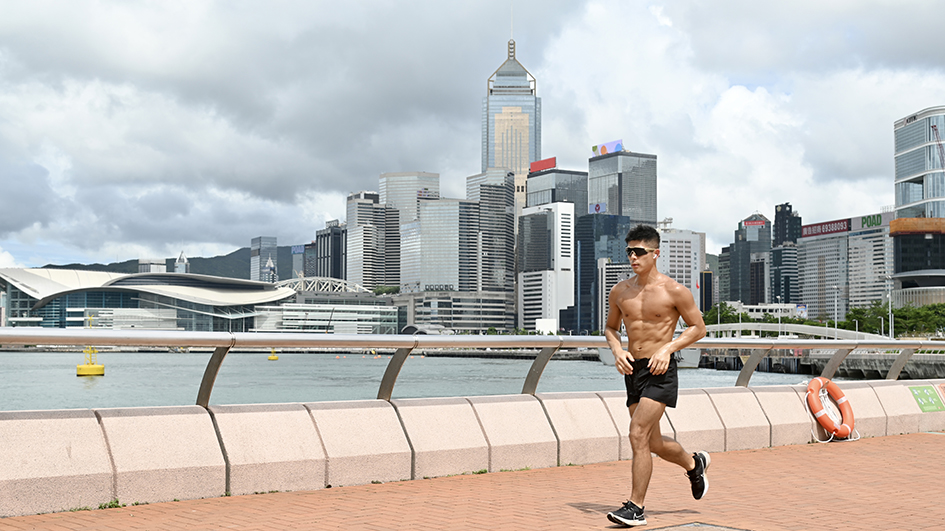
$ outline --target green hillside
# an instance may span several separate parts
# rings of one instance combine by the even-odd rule
[[[225,255],[207,258],[199,257],[188,257],[190,264],[191,273],[232,278],[250,279],[250,250],[247,246]],[[124,273],[138,273],[138,260],[128,260],[107,264],[67,264],[63,265],[49,264],[42,267],[49,268],[98,271]],[[277,261],[280,280],[292,278],[292,258],[290,246],[279,246],[277,250]],[[177,257],[166,259],[167,272],[173,272]]]

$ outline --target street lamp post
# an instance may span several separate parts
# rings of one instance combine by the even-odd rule
[[[838,339],[838,294],[839,290],[838,286],[831,286],[835,291],[835,306],[834,310],[835,332],[835,339]]]
[[[886,276],[887,284],[887,296],[889,307],[889,318],[890,326],[889,335],[890,339],[894,339],[894,328],[893,313],[891,296],[892,280],[892,276]]]

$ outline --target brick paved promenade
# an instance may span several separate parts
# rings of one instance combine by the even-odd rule
[[[606,529],[615,527],[606,520],[605,513],[621,504],[629,495],[630,461],[451,477],[393,483],[164,503],[114,509],[82,511],[0,519],[0,530],[242,530],[323,529],[380,530]],[[646,505],[649,525],[642,529],[661,529],[700,523],[680,529],[807,530],[873,529],[894,530],[940,530],[945,528],[945,433],[920,433],[859,440],[847,443],[814,444],[712,454],[709,494],[700,502],[692,499],[682,470],[657,459]]]

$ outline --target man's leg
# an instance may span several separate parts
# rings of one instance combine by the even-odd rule
[[[660,440],[659,422],[665,409],[666,405],[643,396],[638,403],[630,406],[631,423],[629,437],[633,453],[632,470],[632,487],[630,501],[639,507],[643,507],[646,493],[652,472],[651,444],[654,440],[654,435]]]

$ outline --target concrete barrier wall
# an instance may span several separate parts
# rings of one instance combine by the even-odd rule
[[[528,468],[541,468],[557,466],[557,440],[540,402],[533,395],[512,395],[472,397],[468,398],[483,431],[489,450],[488,468],[490,472]]]
[[[232,493],[306,489],[457,474],[631,459],[628,438],[629,417],[623,391],[594,393],[559,393],[459,398],[415,399],[234,406],[141,408],[51,411],[0,412],[0,517],[100,506],[116,498],[125,504],[220,496],[229,488]],[[804,405],[806,385],[680,390],[678,408],[668,408],[660,424],[663,435],[674,436],[688,451],[715,451],[808,443],[815,423]],[[866,437],[921,431],[945,431],[945,411],[933,411],[936,405],[918,401],[910,387],[931,388],[945,404],[945,380],[837,382],[851,403],[860,435]]]
[[[389,402],[382,400],[349,401],[310,403],[305,405],[315,422],[324,445],[327,457],[327,484],[333,486],[368,484],[374,481],[386,482],[411,479],[412,456],[407,438],[396,412]]]
[[[632,450],[629,440],[629,430],[630,418],[629,409],[626,404],[627,396],[625,391],[607,391],[596,393],[603,401],[610,415],[616,426],[619,437],[619,460],[628,460],[632,459]],[[660,420],[660,431],[663,436],[675,439],[675,431],[667,415],[664,413]]]
[[[711,400],[705,390],[699,389],[680,389],[676,408],[667,408],[666,413],[675,431],[677,441],[690,452],[703,450],[709,452],[720,452],[725,450],[725,435],[724,426]]]
[[[314,423],[306,408],[300,404],[264,404],[255,405],[210,406],[209,410],[215,424],[226,463],[227,492],[236,495],[279,490],[311,490],[325,487],[326,481],[326,456]]]
[[[113,471],[104,437],[92,410],[52,410],[42,411],[0,412],[0,517],[62,511],[83,507],[97,507],[114,499]]]
[[[489,454],[484,434],[471,404],[464,398],[431,398],[427,399],[396,399],[391,401],[401,421],[413,454],[412,479],[475,472],[488,469]]]
[[[750,388],[754,394],[764,413],[770,426],[770,447],[800,444],[806,444],[812,441],[813,420],[807,410],[804,399],[807,389],[803,386],[763,386]]]
[[[95,410],[108,444],[115,470],[115,495],[122,503],[170,501],[176,499],[191,499],[222,496],[226,491],[226,466],[214,426],[208,411],[200,406],[129,408]]]
[[[591,392],[578,392],[576,393],[541,393],[537,395],[550,421],[558,442],[558,465],[564,465],[615,461],[619,459],[620,436],[614,421],[600,397]]]

